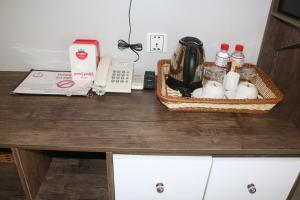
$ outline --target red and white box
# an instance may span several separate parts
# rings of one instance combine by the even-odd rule
[[[97,67],[100,61],[100,53],[99,42],[96,40],[78,39],[73,42],[69,49],[70,64],[71,66],[72,77],[73,81],[77,82],[86,83],[91,83],[95,78]]]

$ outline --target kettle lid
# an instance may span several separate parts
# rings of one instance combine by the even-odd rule
[[[203,45],[202,40],[201,42],[198,38],[192,37],[188,37],[190,36],[186,37],[185,37],[179,40],[179,43],[183,45],[194,44],[201,48],[202,46],[203,48]]]

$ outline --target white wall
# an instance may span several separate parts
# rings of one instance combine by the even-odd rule
[[[26,70],[30,68],[47,69],[68,69],[68,47],[75,38],[94,38],[100,40],[102,55],[110,54],[117,58],[128,58],[135,59],[135,54],[126,50],[121,52],[117,48],[117,39],[127,40],[128,34],[128,21],[127,17],[129,0],[0,0],[0,70]],[[221,42],[229,42],[232,46],[239,42],[245,45],[245,52],[248,62],[256,63],[270,6],[272,0],[133,0],[132,13],[132,42],[142,42],[146,50],[146,32],[166,32],[168,36],[168,49],[167,53],[158,54],[142,52],[140,61],[136,64],[136,72],[141,73],[145,70],[155,70],[156,61],[161,58],[169,58],[179,39],[184,36],[196,36],[204,42],[207,60],[212,60]]]

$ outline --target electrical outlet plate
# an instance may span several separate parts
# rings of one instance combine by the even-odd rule
[[[166,52],[167,50],[167,34],[165,33],[148,33],[147,36],[147,52],[155,53],[159,53]]]

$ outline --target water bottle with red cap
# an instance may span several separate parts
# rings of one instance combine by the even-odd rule
[[[215,60],[215,65],[213,66],[207,66],[204,68],[203,85],[204,85],[209,81],[216,81],[220,83],[223,83],[223,80],[227,70],[228,63],[230,56],[228,52],[229,46],[228,44],[222,42],[220,50],[217,52]]]
[[[221,67],[225,69],[227,68],[227,63],[229,62],[230,56],[228,52],[229,48],[229,45],[225,43],[223,43],[222,42],[220,51],[217,52],[215,60],[215,65],[219,67]]]
[[[243,67],[245,60],[245,56],[243,52],[244,48],[244,46],[240,44],[237,44],[235,47],[235,51],[231,54],[230,59],[231,63],[232,61],[232,67],[233,65],[235,69],[236,68],[237,71],[241,68]]]

